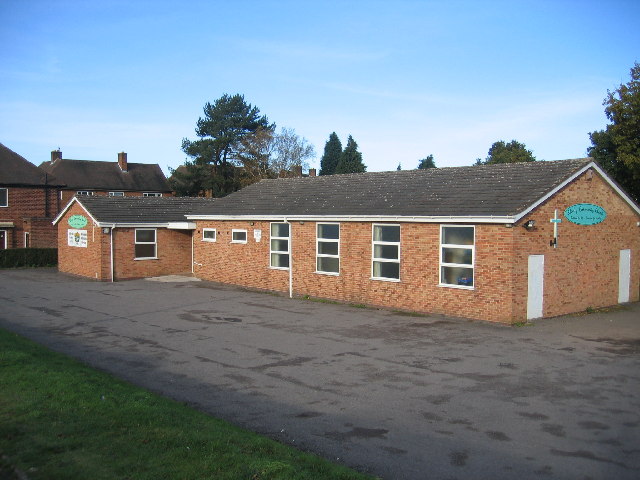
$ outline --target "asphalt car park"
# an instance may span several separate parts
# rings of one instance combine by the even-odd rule
[[[112,283],[96,282],[60,274],[54,269],[0,270],[0,325],[122,378],[249,429],[385,479],[467,479],[490,478],[636,479],[640,477],[640,304],[632,304],[606,311],[539,320],[527,325],[513,327],[442,316],[415,316],[400,312],[297,299],[180,277],[160,281],[140,280]]]

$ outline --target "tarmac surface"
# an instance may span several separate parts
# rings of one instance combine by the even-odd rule
[[[540,320],[529,326],[509,327],[442,316],[412,316],[395,312],[295,299],[208,282],[186,281],[179,277],[157,281],[140,280],[114,283],[100,283],[63,275],[52,269],[0,270],[0,325],[97,368],[241,426],[384,479],[640,479],[640,304],[631,304],[610,311]]]

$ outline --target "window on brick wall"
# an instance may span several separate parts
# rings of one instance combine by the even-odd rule
[[[453,286],[460,288],[473,288],[474,284],[475,229],[473,226],[448,226],[442,225],[441,230],[440,263],[440,285]]]
[[[94,192],[92,191],[77,191],[76,195],[79,196],[93,196],[94,194]]]
[[[247,230],[241,229],[233,229],[232,232],[232,238],[231,243],[242,243],[246,244],[247,242]]]
[[[212,228],[203,228],[203,236],[202,240],[204,241],[211,242],[216,242],[216,233],[217,235],[216,229]]]
[[[400,225],[378,225],[374,224],[372,234],[373,238],[372,243],[372,278],[378,280],[399,281],[400,277]]]
[[[108,196],[113,197],[124,197],[124,192],[110,192],[109,191]]]
[[[6,188],[0,188],[0,207],[8,207],[8,189]]]
[[[318,273],[339,274],[340,268],[340,224],[334,223],[317,223],[317,247],[316,270]]]
[[[162,193],[156,192],[143,192],[143,197],[162,197]]]
[[[153,259],[157,258],[157,234],[156,229],[135,229],[135,259]]]
[[[271,223],[270,228],[270,265],[272,268],[283,269],[289,269],[290,238],[290,225],[287,223]]]

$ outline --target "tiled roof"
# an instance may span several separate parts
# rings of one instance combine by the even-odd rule
[[[39,168],[12,150],[0,143],[0,185],[23,185],[28,186],[58,185],[61,183],[56,181],[52,175],[47,175],[45,171]]]
[[[211,199],[188,197],[119,197],[97,196],[82,196],[75,199],[88,211],[93,218],[101,224],[132,224],[136,223],[159,224],[170,222],[187,222],[185,215],[204,205],[210,204],[215,200]]]
[[[158,164],[128,163],[126,172],[122,171],[117,162],[109,162],[82,160],[59,159],[54,162],[43,162],[40,167],[64,183],[68,188],[78,190],[138,191],[161,192],[171,192],[166,178]]]
[[[378,172],[299,178],[284,178],[263,180],[200,208],[193,217],[206,216],[373,216],[500,217],[516,215],[539,200],[593,160],[587,159],[547,161],[385,172]]]

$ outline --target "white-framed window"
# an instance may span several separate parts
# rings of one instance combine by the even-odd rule
[[[7,230],[0,230],[0,249],[7,249],[7,240],[8,234]]]
[[[93,196],[94,194],[94,192],[93,191],[81,190],[82,191],[77,191],[76,195],[79,196]]]
[[[8,188],[0,188],[0,207],[8,207]]]
[[[156,192],[143,192],[143,197],[162,197],[162,193]]]
[[[113,197],[124,197],[124,192],[118,191],[116,192],[108,192],[108,196]]]
[[[153,259],[157,258],[157,233],[156,229],[135,229],[135,259]]]
[[[289,269],[290,239],[290,225],[287,223],[274,223],[276,222],[270,224],[270,264],[271,268],[282,269]]]
[[[316,272],[335,275],[338,275],[340,271],[340,223],[317,223],[316,260]]]
[[[216,242],[217,237],[217,233],[215,228],[203,228],[202,234],[203,233],[202,241],[212,242]]]
[[[440,254],[440,285],[471,289],[474,287],[475,226],[441,225]]]
[[[373,224],[372,229],[372,278],[377,280],[400,281],[400,225]]]
[[[24,232],[24,248],[30,248],[30,232]]]
[[[232,232],[232,238],[231,243],[242,243],[246,244],[247,242],[247,230],[241,229],[233,229]]]

